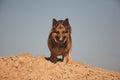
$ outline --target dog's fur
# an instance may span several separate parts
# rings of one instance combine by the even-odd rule
[[[51,54],[50,59],[52,62],[56,63],[57,59],[58,54],[59,55],[62,55],[62,59],[64,63],[65,61],[67,63],[69,61],[70,57],[70,53],[72,45],[71,32],[71,26],[70,26],[68,18],[64,19],[66,20],[58,20],[58,21],[55,19],[53,19],[51,32],[50,33],[48,39],[48,46],[50,50]]]

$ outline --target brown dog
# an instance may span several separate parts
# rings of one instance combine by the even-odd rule
[[[64,20],[58,20],[58,21],[55,19],[53,19],[51,32],[50,33],[48,39],[48,46],[50,50],[51,54],[50,59],[52,62],[56,63],[57,59],[58,54],[59,55],[62,55],[62,59],[64,63],[65,61],[67,63],[69,61],[70,57],[70,53],[72,45],[71,32],[71,26],[70,26],[68,18]]]

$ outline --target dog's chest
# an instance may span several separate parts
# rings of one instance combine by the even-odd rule
[[[59,54],[57,55],[61,55],[65,53],[66,53],[66,48],[62,48],[57,47],[53,48],[54,53]]]

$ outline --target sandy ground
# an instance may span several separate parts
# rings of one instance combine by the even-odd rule
[[[63,63],[65,62],[58,61],[56,64],[52,63],[43,56],[33,56],[28,53],[23,53],[21,54],[16,56],[0,57],[0,80],[120,80],[120,73],[116,72],[114,72],[100,68],[99,68],[86,64],[82,62],[72,62],[68,64]]]

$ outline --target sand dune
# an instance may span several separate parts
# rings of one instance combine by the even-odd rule
[[[21,54],[16,56],[0,57],[0,80],[120,80],[120,73],[116,72],[109,71],[104,69],[95,67],[84,63],[82,62],[72,62],[68,64],[63,63],[65,62],[58,61],[56,64],[52,63],[43,56],[33,56],[28,53],[23,53]]]

